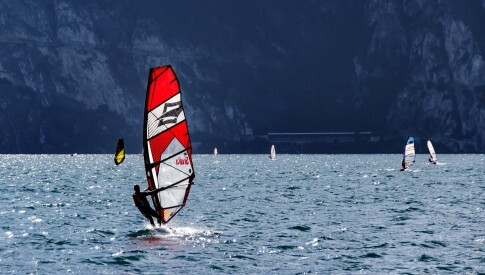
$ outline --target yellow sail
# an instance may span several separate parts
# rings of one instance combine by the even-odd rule
[[[114,161],[116,165],[122,164],[121,163],[124,161],[125,157],[124,139],[119,139],[116,147]]]

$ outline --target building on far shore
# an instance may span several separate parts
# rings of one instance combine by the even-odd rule
[[[289,132],[283,133],[268,133],[267,138],[268,142],[276,145],[280,152],[297,153],[320,153],[324,152],[333,153],[367,152],[367,148],[377,147],[380,140],[380,136],[368,131],[360,131],[358,132],[335,132],[293,133]],[[368,150],[372,153],[372,148]]]
[[[316,142],[329,143],[333,143],[337,142],[339,143],[356,142],[360,141],[365,142],[379,142],[380,138],[378,135],[373,135],[372,132],[318,132],[316,133],[269,133],[267,134],[269,142],[273,142],[277,143],[280,142],[299,143]]]

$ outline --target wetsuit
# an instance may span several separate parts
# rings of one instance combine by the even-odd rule
[[[132,195],[135,205],[144,216],[149,220],[152,225],[153,226],[154,226],[154,222],[152,216],[156,218],[157,218],[158,223],[161,224],[161,218],[156,211],[152,208],[151,207],[147,199],[148,196],[154,194],[155,194],[162,190],[155,190],[151,191],[145,191],[137,193],[136,192]]]

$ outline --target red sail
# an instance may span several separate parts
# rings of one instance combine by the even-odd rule
[[[166,223],[178,213],[186,203],[192,182],[195,175],[192,162],[192,152],[188,128],[182,103],[179,83],[171,66],[168,65],[150,69],[145,107],[143,141],[144,145],[144,155],[148,184],[150,190],[163,187],[167,188],[152,197],[156,210],[162,218],[162,222]]]

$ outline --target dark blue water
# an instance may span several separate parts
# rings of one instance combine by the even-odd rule
[[[0,174],[2,190],[0,197],[0,269],[2,273],[123,273],[284,273],[318,272],[323,273],[485,273],[485,155],[439,155],[440,165],[428,165],[426,155],[419,155],[411,171],[399,172],[401,155],[279,155],[273,162],[265,155],[194,155],[196,179],[186,207],[163,229],[152,230],[131,202],[132,184],[141,183],[146,186],[141,155],[129,155],[121,166],[114,167],[111,155],[0,155]]]

